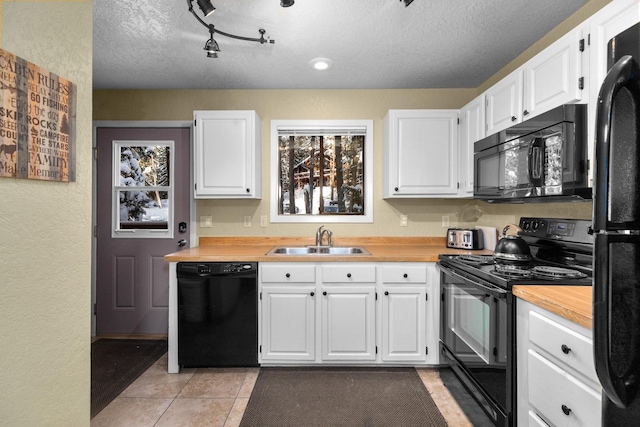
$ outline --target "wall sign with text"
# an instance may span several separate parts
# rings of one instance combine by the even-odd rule
[[[0,177],[18,178],[68,182],[75,182],[76,142],[76,95],[77,89],[75,84],[39,66],[0,49]]]

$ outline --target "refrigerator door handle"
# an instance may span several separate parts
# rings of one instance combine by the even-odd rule
[[[619,239],[606,234],[596,234],[594,251],[598,254],[594,268],[593,301],[593,347],[596,372],[605,393],[614,404],[621,408],[626,407],[634,401],[640,385],[640,368],[637,363],[631,363],[628,370],[622,375],[617,374],[613,366],[611,358],[611,303],[611,275],[609,271],[610,262],[609,243]]]
[[[595,230],[609,230],[608,224],[609,214],[609,173],[611,150],[611,130],[613,107],[613,102],[617,93],[621,88],[633,84],[638,85],[640,71],[637,64],[630,55],[625,55],[612,66],[601,87],[596,108],[596,139],[595,143],[596,157],[596,170],[594,174],[596,181],[594,186],[593,221]]]

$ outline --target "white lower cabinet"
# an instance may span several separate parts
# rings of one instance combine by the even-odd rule
[[[322,361],[376,361],[375,322],[375,299],[376,293],[375,284],[368,286],[342,286],[338,284],[334,286],[322,286],[322,296],[321,301],[322,311],[321,330],[322,336]]]
[[[601,390],[594,368],[591,331],[557,315],[525,301],[517,299],[517,390],[518,398],[517,417],[519,426],[601,426]]]
[[[262,360],[299,361],[315,361],[316,300],[315,265],[298,265],[278,267],[269,265],[261,265],[260,275],[261,285],[259,296],[260,300],[260,320],[261,338],[260,353]]]
[[[260,351],[259,362],[266,364],[380,364],[438,365],[437,348],[438,329],[437,312],[429,308],[436,304],[428,299],[433,287],[438,285],[435,263],[346,263],[260,263]],[[434,349],[428,354],[428,348]]]
[[[382,267],[382,293],[381,297],[382,315],[382,350],[381,357],[382,361],[389,362],[407,361],[424,363],[427,355],[426,336],[427,324],[426,320],[427,286],[427,270],[426,265],[413,266],[409,264],[398,264]]]

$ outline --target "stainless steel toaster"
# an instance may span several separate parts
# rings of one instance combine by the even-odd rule
[[[484,242],[483,231],[479,229],[451,228],[447,230],[447,247],[449,248],[479,250],[484,248]]]

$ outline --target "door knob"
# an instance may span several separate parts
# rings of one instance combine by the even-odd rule
[[[187,243],[188,242],[184,239],[182,239],[178,241],[178,246],[180,247],[184,247]]]

